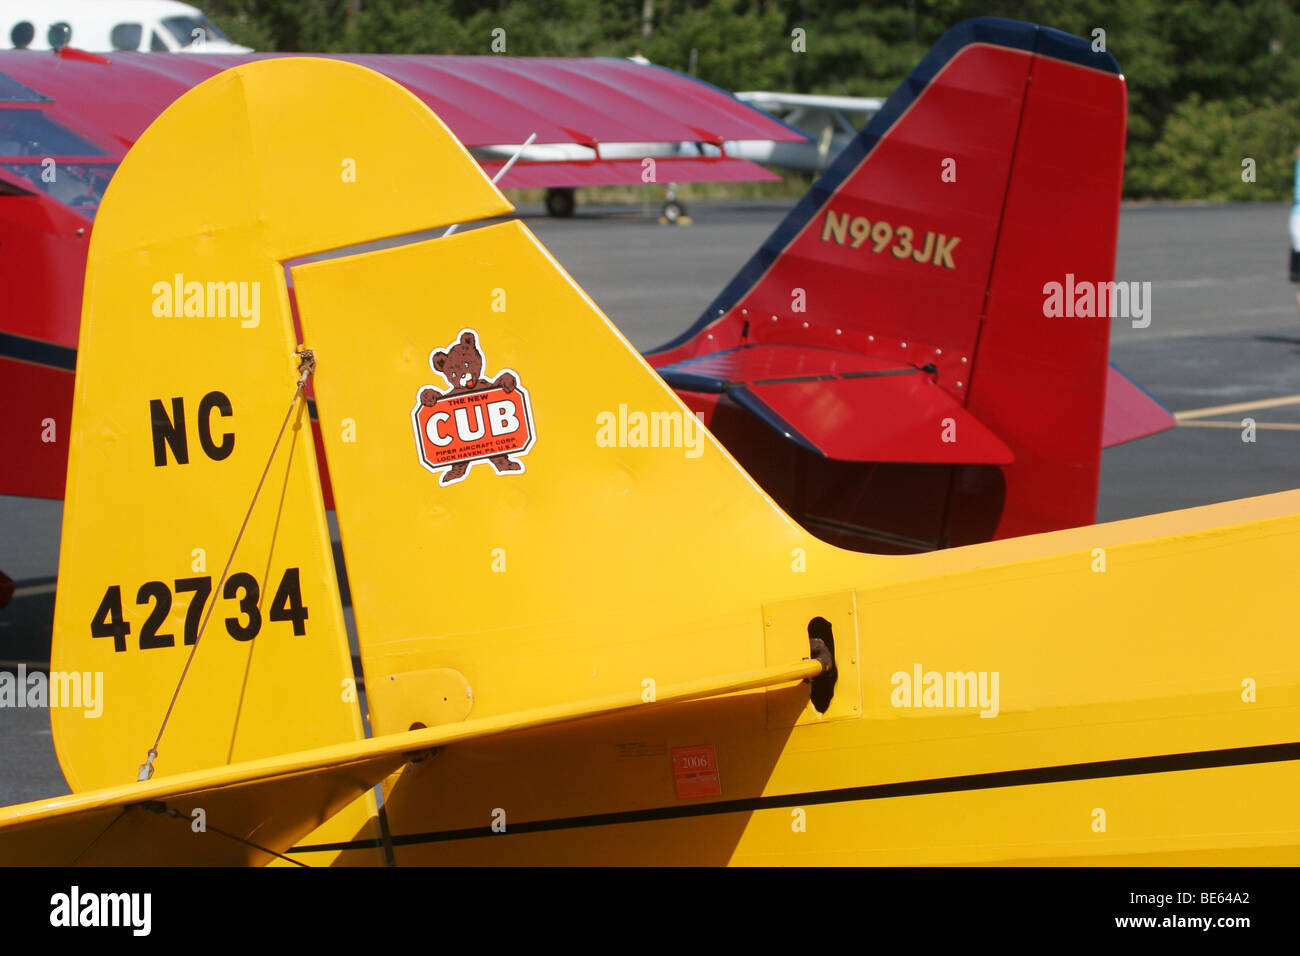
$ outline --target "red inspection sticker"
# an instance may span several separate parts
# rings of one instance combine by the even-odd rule
[[[671,755],[676,795],[679,800],[722,795],[715,748],[711,745],[698,745],[671,749]]]

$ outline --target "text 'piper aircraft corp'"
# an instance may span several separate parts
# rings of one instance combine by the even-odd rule
[[[1300,860],[1300,661],[1290,588],[1300,531],[1300,492],[907,556],[856,553],[819,540],[775,504],[708,431],[698,450],[609,440],[611,422],[638,413],[680,423],[690,412],[519,220],[305,264],[306,255],[505,215],[511,207],[438,117],[400,85],[355,63],[298,57],[246,63],[201,83],[165,111],[131,149],[105,193],[90,246],[78,354],[52,670],[103,674],[103,714],[51,710],[55,746],[73,795],[0,810],[0,862],[81,863],[1282,863]],[[1031,228],[1010,217],[993,239],[989,209],[935,201],[898,216],[859,192],[836,199],[834,221],[791,234],[785,257],[833,249],[827,270],[848,277],[869,262],[876,283],[942,299],[952,335],[992,274],[983,338],[1023,365],[989,387],[1014,391],[1038,374],[1072,390],[1025,329],[1061,350],[1096,342],[1074,322],[1066,328],[998,282],[1004,260],[1027,274],[1055,265],[1046,233],[1084,228],[1059,192],[1079,187],[1077,217],[1096,216],[1119,172],[1049,177],[1032,163],[1085,117],[1113,132],[1124,80],[1081,41],[1031,24],[976,19],[945,35],[880,138],[886,144],[918,114],[1019,116],[1015,156],[972,146],[962,196],[996,193],[1013,212],[1034,201],[1049,219]],[[831,359],[817,367],[777,368],[781,341],[753,339],[769,309],[750,319],[730,305],[666,357],[737,393],[741,407],[792,411],[779,389],[824,387],[828,406],[862,382],[929,390],[934,408],[958,409],[944,339],[927,340],[939,377],[893,358]],[[373,737],[363,736],[304,390],[313,382],[353,601]],[[161,296],[189,282],[260,284],[262,321],[154,309]],[[997,451],[996,438],[959,418],[958,441]],[[829,440],[809,414],[792,423],[809,442]],[[889,220],[895,243],[853,242]],[[915,165],[943,158],[908,136]],[[222,557],[208,572],[191,563],[197,548]],[[907,257],[894,254],[902,226],[912,229]]]

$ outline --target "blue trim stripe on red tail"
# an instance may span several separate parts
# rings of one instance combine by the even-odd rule
[[[981,43],[1028,51],[1068,62],[1116,74],[1121,72],[1116,60],[1109,52],[1094,52],[1088,42],[1058,30],[1000,18],[986,17],[969,19],[954,26],[941,37],[859,133],[857,137],[846,146],[827,169],[692,326],[672,340],[646,352],[649,356],[682,345],[734,307],[765,273],[810,221],[820,213],[827,202],[941,71],[966,46]]]
[[[0,357],[65,371],[75,371],[76,357],[76,349],[16,334],[0,332]]]

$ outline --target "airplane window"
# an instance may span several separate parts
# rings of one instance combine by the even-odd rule
[[[0,109],[0,157],[27,156],[93,156],[106,155],[104,151],[65,127],[49,118],[39,109]]]
[[[114,50],[127,51],[135,51],[139,49],[143,32],[142,24],[137,23],[120,23],[113,27],[110,36],[110,41]]]
[[[153,31],[151,37],[151,43],[150,48],[151,52],[169,52],[169,48],[157,32]]]
[[[47,31],[47,43],[53,49],[59,49],[69,45],[71,41],[72,29],[68,23],[60,21],[51,25]]]
[[[24,21],[20,21],[12,28],[10,36],[11,42],[14,49],[26,49],[35,37],[35,28],[30,22]]]
[[[93,219],[106,188],[117,168],[117,163],[63,163],[56,158],[53,164],[34,160],[18,162],[0,161],[0,170],[22,181],[26,185],[42,192]],[[0,179],[0,192],[4,191],[4,182]]]
[[[229,42],[228,37],[223,33],[203,15],[197,16],[181,16],[166,18],[161,21],[163,26],[171,33],[181,47],[186,47],[195,42],[195,31],[202,31],[202,36],[209,41],[222,41]]]

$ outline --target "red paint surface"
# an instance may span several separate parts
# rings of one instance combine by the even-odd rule
[[[614,58],[523,58],[488,56],[277,54],[159,56],[151,53],[115,53],[101,58],[104,62],[74,60],[34,51],[0,51],[0,72],[55,100],[51,114],[78,130],[97,129],[120,145],[132,143],[164,108],[190,88],[224,70],[255,60],[299,55],[324,56],[362,65],[393,78],[431,108],[467,147],[520,144],[532,133],[537,133],[536,143],[717,142],[744,139],[802,141],[806,137],[722,91],[677,72]]]

